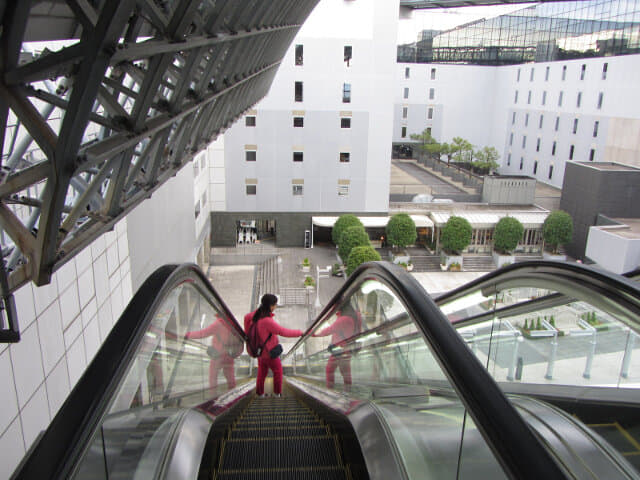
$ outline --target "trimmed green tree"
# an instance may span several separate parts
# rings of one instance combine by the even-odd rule
[[[370,245],[370,241],[368,235],[362,226],[352,226],[344,230],[338,245],[338,254],[344,263],[348,258],[352,248],[359,246],[366,246]]]
[[[392,245],[402,248],[414,244],[417,237],[416,226],[412,218],[408,214],[400,213],[392,216],[386,226],[387,242]]]
[[[503,217],[498,222],[494,230],[494,249],[501,253],[509,253],[515,249],[522,238],[524,232],[524,228],[520,221],[512,217]]]
[[[558,246],[571,242],[573,233],[573,222],[571,217],[568,213],[561,210],[557,210],[549,214],[543,225],[543,235],[545,243],[550,246],[554,254],[558,253]]]
[[[442,248],[449,253],[458,254],[468,246],[471,240],[472,228],[469,222],[464,218],[456,216],[451,216],[442,230],[441,239]]]
[[[334,225],[332,229],[332,240],[335,245],[339,245],[340,238],[345,229],[352,226],[359,226],[363,227],[362,222],[355,215],[351,214],[342,214],[337,220]]]
[[[360,264],[372,261],[380,261],[381,259],[379,254],[373,247],[369,245],[370,246],[357,246],[352,249],[349,255],[347,262],[346,274],[351,275]]]

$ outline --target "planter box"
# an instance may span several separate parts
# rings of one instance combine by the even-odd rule
[[[391,254],[392,258],[392,262],[395,264],[403,263],[408,264],[410,260],[410,256],[405,252],[403,252],[397,255]]]
[[[311,268],[310,266],[306,266],[302,265],[302,272],[307,273],[308,271],[309,273]]]
[[[553,254],[549,252],[543,251],[542,256],[544,260],[545,260],[566,261],[567,259],[566,255],[560,254]]]
[[[511,264],[515,263],[515,256],[511,255],[506,255],[498,253],[494,251],[492,254],[495,265],[496,264],[497,268],[501,268],[503,265],[507,264]]]

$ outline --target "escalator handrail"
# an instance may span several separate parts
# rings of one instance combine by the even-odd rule
[[[394,292],[408,310],[465,406],[496,457],[510,477],[523,480],[544,478],[548,480],[566,478],[566,473],[556,462],[553,456],[542,444],[508,400],[500,388],[420,284],[400,267],[384,262],[371,262],[362,265],[349,277],[305,333],[287,353],[288,356],[304,343],[319,324],[323,321],[366,280],[373,279],[382,281]]]
[[[205,295],[210,295],[223,311],[221,312],[244,342],[246,336],[237,321],[198,266],[193,264],[164,265],[149,276],[133,297],[87,368],[46,430],[34,444],[15,471],[11,479],[61,479],[70,477],[75,459],[87,446],[115,391],[121,381],[157,311],[163,303],[167,295],[177,286],[185,282],[195,284],[203,288]]]

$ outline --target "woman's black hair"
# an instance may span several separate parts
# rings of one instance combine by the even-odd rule
[[[340,311],[342,316],[349,316],[353,318],[355,318],[357,314],[351,302],[351,300],[348,300],[343,304],[339,310]]]
[[[278,300],[276,296],[272,294],[264,294],[261,300],[261,304],[254,314],[252,321],[255,322],[264,317],[270,316],[271,312],[271,306],[277,305]]]

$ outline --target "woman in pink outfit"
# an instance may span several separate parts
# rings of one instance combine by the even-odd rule
[[[264,385],[269,369],[273,372],[274,382],[274,395],[281,396],[283,373],[281,362],[279,355],[274,358],[271,357],[270,352],[275,347],[279,345],[278,335],[285,337],[300,337],[303,333],[301,330],[284,328],[275,321],[273,312],[277,305],[277,297],[272,294],[266,294],[262,297],[260,307],[253,312],[246,314],[244,318],[244,325],[245,331],[248,335],[253,322],[257,322],[258,336],[260,340],[260,345],[265,344],[261,354],[258,358],[258,369],[256,387],[256,393],[260,396],[264,396]]]

